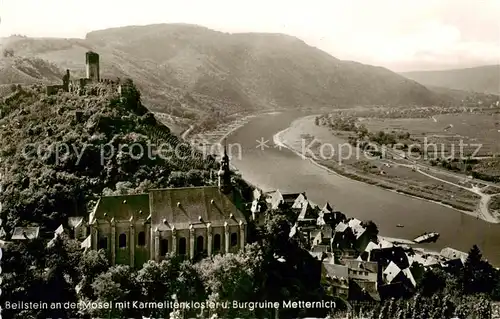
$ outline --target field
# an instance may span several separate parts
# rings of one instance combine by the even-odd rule
[[[290,129],[286,131],[283,137],[286,143],[296,150],[303,153],[304,145],[311,145],[308,149],[315,157],[318,163],[350,178],[389,189],[452,206],[460,210],[472,212],[476,209],[480,197],[462,188],[439,181],[415,171],[408,167],[396,165],[385,159],[367,157],[355,147],[348,152],[348,147],[341,148],[340,145],[347,145],[346,139],[351,133],[333,131],[324,126],[316,126],[312,118],[304,118],[293,123]],[[331,148],[335,150],[332,155]],[[451,182],[457,182],[456,178]],[[311,144],[314,139],[316,143]],[[449,179],[442,178],[446,181]]]
[[[421,149],[426,149],[429,157],[440,158],[451,156],[455,157],[472,155],[478,149],[478,153],[474,156],[481,157],[488,157],[500,153],[500,112],[497,110],[493,110],[480,114],[471,114],[467,113],[459,114],[450,114],[438,115],[426,118],[403,118],[399,119],[377,118],[365,118],[361,121],[367,128],[371,132],[385,131],[386,132],[408,132]],[[464,144],[460,153],[460,143]]]

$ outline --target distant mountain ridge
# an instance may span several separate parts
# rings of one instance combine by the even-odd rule
[[[400,74],[410,79],[414,80],[427,86],[434,86],[467,91],[496,94],[500,94],[500,64],[496,65],[491,65],[469,68],[434,71],[416,71],[400,73]]]
[[[185,126],[187,120],[203,119],[206,125],[213,125],[222,118],[243,112],[252,112],[278,109],[338,107],[361,105],[437,105],[449,103],[455,99],[447,94],[435,92],[416,82],[386,69],[338,59],[291,36],[279,34],[245,33],[229,34],[194,25],[182,24],[160,24],[156,25],[122,27],[89,32],[84,39],[71,39],[12,37],[0,41],[2,49],[12,49],[16,57],[44,60],[47,64],[59,67],[61,77],[64,70],[69,68],[73,77],[84,77],[86,51],[93,50],[100,54],[102,78],[132,78],[143,93],[145,103],[151,110],[164,113],[169,118]],[[10,71],[20,82],[33,81],[54,81],[54,72],[45,71],[31,74],[44,74],[42,79],[28,75],[15,68]],[[7,65],[14,65],[11,58],[2,57]],[[39,66],[44,70],[51,68]]]

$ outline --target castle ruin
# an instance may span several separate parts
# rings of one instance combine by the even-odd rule
[[[90,83],[96,83],[103,82],[101,78],[100,77],[99,54],[92,51],[88,51],[85,56],[86,60],[86,78],[82,78],[71,80],[70,74],[70,70],[68,68],[65,74],[62,79],[62,85],[50,85],[46,86],[46,91],[47,95],[51,95],[56,94],[60,91],[67,92],[72,92],[80,94],[83,94],[85,86]],[[113,81],[107,80],[103,81],[110,84]]]

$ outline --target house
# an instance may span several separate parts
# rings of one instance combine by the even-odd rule
[[[348,267],[350,286],[350,299],[357,300],[365,300],[367,299],[376,301],[380,301],[380,297],[378,293],[378,272],[379,270],[377,262],[368,262],[355,259],[343,259],[342,263]]]
[[[39,227],[15,227],[11,239],[12,241],[19,240],[31,240],[35,239],[39,237]]]
[[[278,190],[276,190],[268,195],[267,201],[269,205],[269,208],[274,210],[279,208],[283,205],[290,207],[292,207],[295,203],[297,199],[300,195],[306,196],[305,193],[283,193]]]
[[[356,239],[354,234],[352,230],[347,223],[341,222],[335,228],[333,232],[332,241],[331,239],[332,250],[340,249],[341,250],[349,249],[353,249],[353,245]]]
[[[209,256],[218,253],[236,252],[245,248],[247,232],[247,223],[244,213],[244,205],[237,193],[232,191],[229,167],[229,159],[225,151],[219,174],[219,186],[155,189],[143,194],[101,197],[89,217],[90,234],[84,242],[86,249],[90,241],[90,249],[104,249],[113,264],[127,264],[131,266],[139,266],[151,259],[160,261],[169,253],[183,255],[192,259],[196,257]],[[80,225],[75,219],[74,224]]]
[[[322,274],[324,279],[328,284],[331,294],[335,296],[338,296],[344,299],[347,299],[349,295],[349,279],[348,268],[347,266],[333,263],[330,261],[323,261],[322,264]]]
[[[80,217],[69,217],[68,220],[68,225],[72,231],[72,235],[74,239],[80,240],[84,240],[88,235],[88,226],[83,217],[79,216]]]
[[[442,249],[440,253],[440,256],[446,259],[451,261],[454,260],[460,260],[464,265],[468,257],[467,253],[451,248],[447,247],[443,249]]]

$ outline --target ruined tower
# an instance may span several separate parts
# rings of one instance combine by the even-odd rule
[[[71,70],[67,69],[65,74],[62,79],[63,83],[63,89],[65,92],[69,92],[70,80],[70,71]]]
[[[99,55],[94,52],[90,51],[86,53],[86,78],[90,79],[93,82],[99,82],[100,78],[99,63]]]

